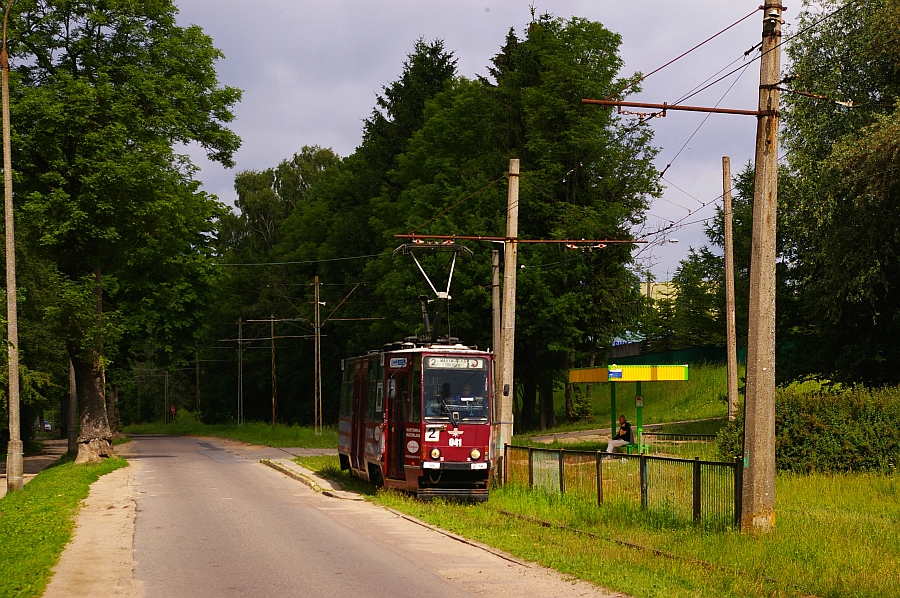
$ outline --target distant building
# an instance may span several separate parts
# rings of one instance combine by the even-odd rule
[[[656,300],[668,298],[673,298],[676,292],[675,285],[670,281],[661,281],[657,282],[653,281],[649,281],[645,282],[642,282],[640,286],[641,294],[644,296],[649,296],[651,299]]]

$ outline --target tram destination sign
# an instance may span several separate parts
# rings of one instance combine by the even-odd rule
[[[437,369],[484,369],[484,358],[455,357],[429,357],[427,363],[429,367]]]

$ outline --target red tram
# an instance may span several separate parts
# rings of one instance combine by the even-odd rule
[[[369,354],[344,360],[339,423],[339,454],[342,468],[373,483],[416,493],[419,498],[448,497],[478,501],[487,501],[493,459],[492,432],[493,406],[492,353],[457,344],[423,343],[419,341],[392,344]]]

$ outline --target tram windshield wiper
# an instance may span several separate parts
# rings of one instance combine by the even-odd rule
[[[454,429],[458,428],[459,420],[459,413],[452,411],[442,396],[440,399],[440,404],[443,412],[447,414]]]

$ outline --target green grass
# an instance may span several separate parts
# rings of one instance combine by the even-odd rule
[[[88,494],[90,485],[101,476],[127,464],[123,458],[113,458],[98,465],[76,466],[70,462],[49,467],[25,485],[22,491],[9,494],[0,500],[0,598],[41,595],[60,554],[72,536],[79,504]]]
[[[293,426],[277,424],[274,428],[269,424],[258,422],[247,422],[240,426],[236,424],[226,424],[208,425],[197,422],[192,414],[179,412],[179,416],[174,423],[166,424],[157,422],[126,426],[123,431],[127,434],[156,434],[217,437],[255,444],[276,447],[337,448],[337,427],[325,427],[320,435],[316,435],[314,429],[309,426]]]
[[[780,475],[777,479],[777,532],[757,539],[736,531],[712,532],[692,526],[648,518],[644,512],[621,504],[602,507],[570,496],[551,496],[510,486],[493,490],[489,502],[480,505],[418,501],[407,494],[381,489],[370,499],[451,531],[562,572],[637,597],[691,597],[836,596],[879,597],[900,595],[900,534],[895,533],[900,520],[900,479],[870,474],[823,476]],[[331,476],[338,466],[337,456],[300,460],[308,466]],[[559,526],[552,529],[532,521],[511,517],[509,513]]]

